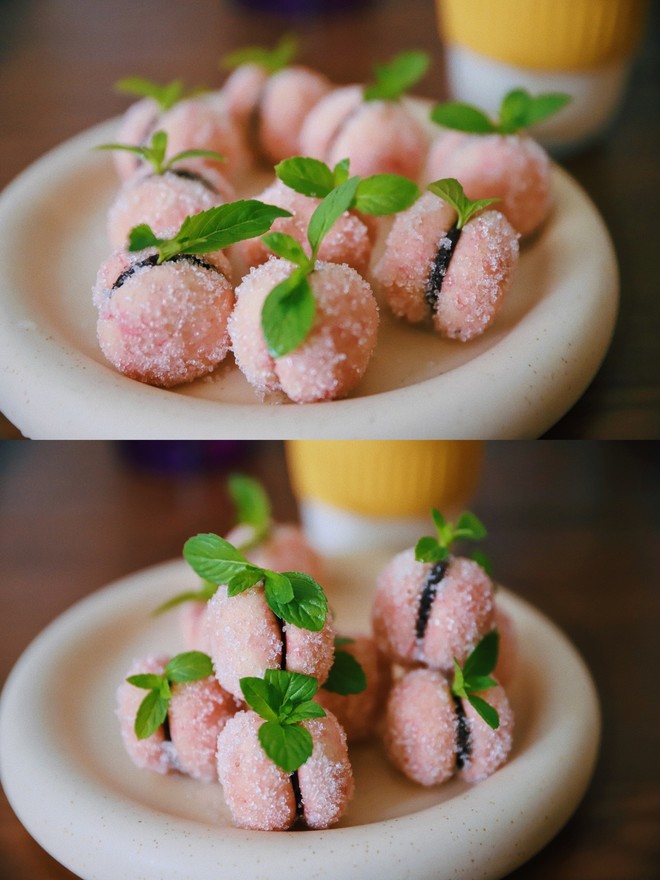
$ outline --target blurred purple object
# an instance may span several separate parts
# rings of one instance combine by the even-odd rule
[[[119,441],[117,445],[124,460],[133,466],[152,471],[169,472],[191,472],[226,468],[232,466],[248,452],[249,441],[229,441]]]
[[[235,0],[235,4],[254,11],[296,16],[310,16],[316,14],[348,11],[369,5],[373,0]]]

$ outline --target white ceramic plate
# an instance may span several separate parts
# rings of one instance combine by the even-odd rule
[[[231,359],[206,378],[170,391],[147,386],[118,374],[105,360],[97,345],[91,289],[99,265],[109,252],[105,234],[105,214],[118,190],[110,156],[93,150],[93,146],[115,139],[116,120],[84,132],[43,157],[14,181],[0,196],[0,410],[29,437],[47,439],[86,438],[366,438],[493,438],[538,436],[565,413],[590,383],[608,347],[615,321],[618,298],[617,266],[609,236],[595,208],[575,182],[559,168],[554,169],[556,208],[541,234],[524,247],[514,286],[495,324],[482,337],[467,344],[446,340],[397,320],[383,310],[378,346],[363,381],[348,400],[306,405],[261,403]]]
[[[503,590],[501,600],[517,624],[520,650],[519,670],[508,691],[517,717],[511,761],[487,780],[472,787],[457,780],[429,790],[410,782],[389,766],[379,745],[352,748],[357,793],[341,825],[326,831],[248,832],[233,827],[218,784],[205,785],[179,775],[163,777],[133,767],[123,749],[114,712],[114,692],[133,656],[181,650],[176,613],[156,619],[148,613],[166,597],[195,585],[196,577],[179,561],[143,570],[96,593],[67,611],[44,631],[26,651],[9,677],[0,705],[0,768],[7,797],[26,828],[48,852],[85,880],[115,880],[119,877],[139,877],[145,880],[193,880],[253,878],[279,880],[295,871],[308,877],[368,880],[495,878],[503,876],[537,852],[561,828],[579,802],[590,779],[598,747],[600,719],[594,687],[580,657],[559,630],[526,603]],[[367,628],[372,584],[384,560],[374,555],[333,560],[326,587],[341,632]]]

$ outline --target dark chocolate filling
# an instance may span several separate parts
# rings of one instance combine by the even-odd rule
[[[185,169],[180,169],[170,168],[164,173],[174,175],[180,178],[201,183],[205,188],[215,194],[219,194],[217,188],[201,174]]]
[[[431,270],[428,277],[424,293],[424,297],[433,315],[436,310],[444,278],[446,274],[457,243],[460,237],[461,231],[455,224],[447,232],[440,242]]]
[[[158,261],[158,254],[152,254],[144,259],[135,263],[119,275],[111,289],[113,291],[121,287],[138,269],[157,265]],[[192,254],[176,254],[164,262],[173,262],[186,261],[201,268],[207,269],[218,273],[223,274],[218,267]]]
[[[456,712],[457,722],[456,757],[456,766],[458,770],[462,769],[469,760],[471,753],[471,744],[470,727],[461,699],[452,694]]]
[[[281,670],[286,670],[287,654],[287,643],[286,634],[284,630],[284,625],[285,623],[283,619],[276,615],[275,618],[279,627],[282,645],[281,660],[280,666]]]
[[[167,741],[171,741],[171,734],[170,729],[169,714],[167,714],[163,723],[163,729],[164,739]]]
[[[437,593],[438,585],[444,577],[449,564],[449,559],[444,559],[434,564],[427,577],[422,590],[419,601],[415,630],[417,639],[422,641],[426,631],[433,601]]]
[[[299,817],[303,815],[303,805],[298,769],[291,774],[291,781],[296,807],[296,816]]]

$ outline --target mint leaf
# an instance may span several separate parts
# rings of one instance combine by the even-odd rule
[[[254,530],[256,543],[260,542],[269,533],[271,522],[271,507],[269,498],[261,483],[254,479],[239,473],[233,473],[229,475],[228,486],[229,493],[237,512],[237,519],[238,523],[250,526]]]
[[[339,637],[335,637],[334,642],[335,647],[340,647],[344,645],[353,644],[355,641],[355,639],[350,637],[341,637],[337,636]]]
[[[482,134],[496,133],[497,127],[484,112],[473,106],[460,102],[445,102],[435,106],[429,115],[432,121],[447,128],[467,133]]]
[[[463,537],[475,540],[481,540],[487,536],[487,530],[481,521],[473,514],[466,511],[460,515],[459,519],[456,525],[455,533],[456,537]]]
[[[430,57],[427,53],[417,50],[413,50],[400,53],[387,64],[376,66],[374,72],[374,84],[365,87],[363,94],[365,100],[397,100],[423,77],[427,71],[430,61]]]
[[[310,197],[323,198],[328,195],[338,182],[335,173],[323,162],[315,158],[303,157],[292,157],[282,161],[275,166],[275,172],[278,178],[288,187],[299,193]]]
[[[160,688],[162,680],[162,676],[157,674],[148,674],[138,674],[127,677],[126,681],[137,687],[150,690]]]
[[[322,200],[313,213],[308,226],[308,238],[312,251],[312,262],[314,262],[320,246],[324,237],[340,216],[351,207],[360,179],[356,176],[338,185]]]
[[[272,357],[277,358],[283,356],[296,348],[305,340],[313,325],[316,311],[316,302],[307,277],[310,269],[302,267],[293,272],[289,277],[273,288],[264,301],[261,314],[261,327],[268,350]]]
[[[337,186],[347,181],[349,177],[349,172],[350,162],[349,158],[345,158],[336,163],[333,170],[334,182],[334,186]]]
[[[294,597],[293,589],[290,581],[287,575],[269,570],[264,571],[264,584],[266,596],[269,605],[272,609],[274,603],[278,605],[289,603]]]
[[[545,120],[567,105],[572,99],[570,95],[563,93],[546,93],[534,97],[524,89],[515,89],[505,95],[500,108],[500,120],[498,130],[504,134],[512,134]]]
[[[419,539],[415,547],[415,557],[416,561],[427,563],[433,563],[438,562],[444,559],[448,556],[448,552],[447,548],[440,545],[436,538],[430,536],[426,536]]]
[[[264,679],[278,697],[277,710],[280,720],[285,706],[289,703],[290,708],[309,701],[313,698],[316,693],[318,686],[317,680],[313,677],[300,673],[285,670],[273,669],[266,669]]]
[[[289,34],[283,36],[273,50],[257,46],[250,46],[239,49],[224,56],[221,62],[226,68],[234,69],[245,64],[256,64],[264,68],[271,75],[289,65],[294,58],[298,51],[298,41],[295,36]]]
[[[205,653],[198,651],[189,651],[175,655],[168,663],[165,669],[165,675],[170,682],[175,682],[179,683],[196,681],[213,675],[213,667],[210,657]]]
[[[306,728],[298,725],[284,725],[270,721],[265,721],[258,730],[258,737],[264,751],[275,764],[287,773],[292,773],[305,763],[311,755],[313,750],[313,741],[310,733]]]
[[[164,85],[161,85],[141,77],[134,76],[121,79],[115,85],[116,90],[140,97],[147,97],[155,100],[162,111],[166,111],[183,98],[184,94],[183,84],[179,79]]]
[[[364,669],[355,657],[347,651],[337,650],[334,657],[334,661],[327,679],[323,686],[326,690],[343,695],[360,693],[366,689],[367,681]]]
[[[161,696],[158,690],[151,690],[144,699],[140,705],[137,712],[134,727],[137,738],[141,740],[150,737],[164,722],[167,716],[169,701]]]
[[[489,558],[486,553],[478,549],[474,549],[470,555],[470,558],[482,567],[489,576],[492,576],[492,567]]]
[[[300,243],[290,235],[279,232],[271,232],[262,236],[262,240],[270,250],[274,252],[277,256],[290,261],[304,269],[310,271],[313,267],[309,258]]]
[[[377,174],[361,180],[357,188],[353,207],[366,214],[376,216],[382,216],[392,214],[404,210],[412,205],[419,196],[419,189],[414,182],[402,176],[394,174]]]
[[[258,677],[244,677],[239,680],[240,687],[246,702],[259,716],[269,721],[277,722],[280,710],[280,703],[276,692],[268,682]]]
[[[189,601],[207,602],[214,595],[217,590],[217,585],[205,581],[202,588],[196,591],[188,591],[180,593],[158,606],[152,613],[155,616],[170,610],[179,605]]]
[[[481,698],[469,693],[467,699],[483,720],[493,729],[498,729],[499,725],[499,715],[495,708]]]
[[[288,723],[292,723],[311,718],[326,717],[326,713],[320,704],[312,700],[298,704],[288,716]]]
[[[197,574],[206,580],[216,584],[226,583],[228,579],[250,565],[243,555],[226,540],[214,534],[200,534],[187,540],[183,549],[183,557]]]
[[[129,233],[128,244],[128,250],[131,252],[139,251],[148,248],[154,247],[159,248],[165,240],[157,238],[146,222],[131,229]]]
[[[460,538],[480,539],[486,535],[486,529],[478,518],[470,512],[464,512],[460,517],[456,525],[449,523],[437,509],[432,508],[432,517],[436,529],[437,537],[426,536],[419,539],[415,548],[415,557],[417,561],[429,563],[440,561],[448,556],[451,545]]]
[[[428,184],[427,189],[442,199],[457,211],[458,217],[456,225],[458,229],[462,229],[470,219],[485,208],[500,200],[496,198],[491,199],[471,200],[466,196],[460,182],[454,178],[444,178]]]
[[[312,631],[321,631],[325,625],[327,614],[327,599],[322,588],[310,575],[300,572],[285,572],[286,576],[290,582],[293,592],[293,598],[288,602],[279,602],[275,596],[267,594],[268,604],[277,616],[298,627]]]
[[[487,633],[475,647],[468,657],[463,667],[463,674],[469,683],[473,677],[482,676],[488,676],[494,669],[497,663],[499,648],[499,634],[497,630],[493,630]],[[469,689],[478,690],[478,688],[474,688],[469,685]]]

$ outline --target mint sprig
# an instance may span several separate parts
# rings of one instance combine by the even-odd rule
[[[259,544],[268,537],[271,527],[271,505],[267,494],[260,482],[243,474],[233,473],[229,475],[228,486],[229,493],[236,509],[238,523],[252,527],[253,534],[249,541],[240,545],[239,549],[244,552]]]
[[[204,92],[203,88],[196,88],[186,91],[181,80],[175,80],[169,83],[162,85],[141,77],[133,76],[121,79],[114,85],[117,91],[130,94],[144,98],[152,98],[159,106],[161,111],[165,112],[183,99]]]
[[[407,178],[394,174],[377,174],[359,180],[349,210],[355,209],[363,213],[375,216],[382,216],[396,213],[410,207],[419,196],[419,190],[416,184]],[[332,169],[325,163],[318,159],[307,157],[293,157],[282,161],[275,166],[276,176],[287,186],[297,192],[310,197],[325,198],[337,187],[348,179],[349,159],[343,160]]]
[[[298,53],[299,44],[297,39],[292,33],[283,36],[273,49],[256,46],[243,47],[224,56],[221,60],[222,66],[230,69],[234,69],[245,64],[256,64],[264,68],[271,75],[288,66]]]
[[[164,131],[160,130],[153,133],[149,146],[138,146],[115,143],[100,144],[95,149],[102,150],[116,150],[129,152],[138,156],[152,165],[155,174],[162,175],[179,162],[191,158],[206,158],[221,162],[225,162],[225,157],[215,151],[199,149],[189,149],[175,154],[166,161],[165,157],[167,148],[168,134]]]
[[[436,537],[427,536],[420,538],[415,547],[415,560],[422,562],[439,562],[448,557],[450,548],[455,541],[461,539],[480,540],[487,536],[486,529],[478,518],[473,514],[467,511],[461,514],[455,525],[447,521],[437,509],[432,508],[432,517],[436,530]]]
[[[169,599],[157,607],[152,613],[155,616],[159,615],[189,601],[207,602],[214,595],[218,586],[207,581],[202,581],[202,585],[199,590],[182,592]]]
[[[171,684],[196,681],[208,677],[214,673],[210,656],[198,651],[190,651],[176,655],[168,662],[162,675],[152,673],[131,675],[125,680],[135,686],[150,691],[140,705],[136,714],[134,728],[137,738],[141,740],[150,737],[165,721],[172,695]]]
[[[277,572],[257,566],[250,562],[229,542],[214,534],[200,534],[189,539],[184,545],[183,556],[196,573],[206,580],[218,584],[226,584],[230,598],[263,581],[266,602],[277,616],[298,627],[312,631],[320,631],[325,624],[327,613],[327,599],[321,586],[310,576],[301,572]]]
[[[241,240],[258,236],[267,231],[277,217],[292,216],[286,210],[254,200],[241,200],[233,202],[226,203],[186,217],[174,238],[162,239],[156,236],[148,224],[141,224],[133,228],[129,234],[129,251],[137,251],[152,247],[157,250],[159,264],[179,254],[203,254],[222,249]]]
[[[442,199],[457,211],[458,217],[456,224],[458,229],[462,229],[473,216],[501,199],[496,198],[472,200],[465,195],[462,185],[454,178],[444,178],[428,184],[427,189]]]
[[[430,114],[431,120],[447,128],[473,134],[513,134],[546,120],[565,106],[573,99],[567,93],[545,93],[533,97],[526,89],[514,89],[505,95],[500,106],[498,119],[494,121],[483,111],[472,105],[459,102],[444,102],[433,107]]]
[[[494,670],[497,662],[499,646],[499,635],[497,630],[493,630],[484,636],[469,655],[462,668],[454,657],[454,678],[451,689],[454,696],[463,699],[467,699],[483,720],[493,729],[497,729],[499,725],[499,716],[496,710],[486,701],[476,694],[497,686],[497,681],[491,677],[490,673]]]
[[[430,63],[430,56],[425,52],[418,50],[413,50],[399,53],[389,63],[375,66],[374,71],[374,82],[363,89],[363,96],[366,101],[379,100],[386,100],[393,101],[397,100],[426,74]]]
[[[355,657],[349,652],[341,649],[341,645],[352,643],[352,639],[339,637],[335,639],[335,651],[333,663],[328,676],[322,687],[328,691],[342,695],[356,694],[364,691],[367,686],[367,679],[363,667]]]
[[[287,773],[292,773],[305,763],[313,752],[313,741],[310,733],[300,722],[306,719],[324,717],[326,713],[320,705],[312,700],[319,686],[315,678],[299,673],[267,668],[263,679],[254,677],[242,677],[239,683],[246,702],[264,721],[258,731],[258,738],[265,753],[275,764]]]

